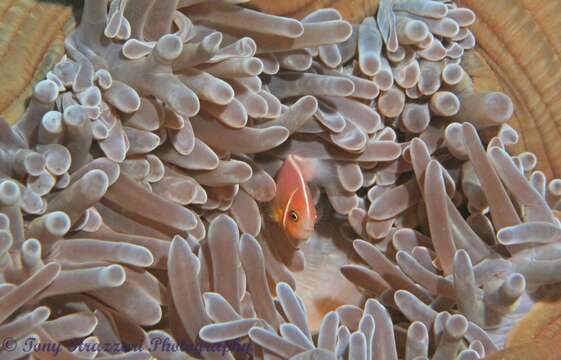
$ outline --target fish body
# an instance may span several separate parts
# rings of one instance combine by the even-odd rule
[[[284,232],[288,240],[293,247],[298,248],[301,243],[305,241],[314,233],[317,220],[317,213],[310,188],[308,185],[304,172],[302,171],[300,158],[294,155],[289,155],[279,170],[276,177],[276,195],[272,202],[272,215],[273,219],[281,228]]]

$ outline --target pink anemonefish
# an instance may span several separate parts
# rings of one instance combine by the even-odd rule
[[[302,163],[300,158],[294,155],[289,155],[278,172],[276,178],[276,195],[272,203],[272,215],[273,219],[282,229],[286,235],[289,241],[294,247],[298,248],[300,243],[306,241],[314,232],[317,219],[317,213],[310,189],[307,183],[300,164]]]

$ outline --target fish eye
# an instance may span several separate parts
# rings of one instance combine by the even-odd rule
[[[299,218],[297,212],[293,210],[291,210],[290,213],[290,217],[292,221],[297,222]]]

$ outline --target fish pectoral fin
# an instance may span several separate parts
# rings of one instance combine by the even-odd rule
[[[272,217],[275,222],[280,224],[282,222],[283,216],[283,212],[281,208],[276,208],[272,213]]]

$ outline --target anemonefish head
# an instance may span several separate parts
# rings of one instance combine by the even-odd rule
[[[293,155],[289,155],[278,172],[276,179],[277,190],[275,199],[273,201],[273,216],[275,220],[282,228],[290,242],[296,247],[302,242],[308,239],[313,234],[317,218],[316,209],[312,198],[310,189],[305,179],[297,157]]]

